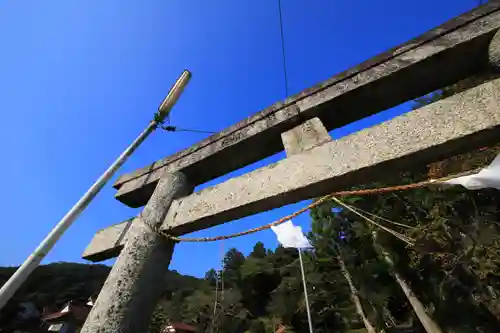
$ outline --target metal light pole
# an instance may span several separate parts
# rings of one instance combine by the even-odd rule
[[[62,219],[40,244],[37,248],[18,269],[6,283],[0,288],[0,311],[28,277],[44,258],[63,234],[95,197],[116,172],[140,145],[169,115],[171,110],[177,101],[191,77],[191,73],[187,70],[185,70],[171,89],[166,97],[161,104],[154,118],[146,128],[90,188]]]

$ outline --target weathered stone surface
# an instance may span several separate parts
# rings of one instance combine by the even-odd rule
[[[82,329],[81,333],[128,333],[147,332],[152,314],[160,295],[159,291],[164,282],[174,247],[174,243],[166,240],[151,230],[150,226],[155,226],[163,221],[172,201],[192,192],[193,187],[187,183],[186,177],[179,173],[165,175],[159,182],[151,198],[141,214],[135,219],[130,228],[125,246],[113,267]]]
[[[294,127],[304,120],[319,116],[327,130],[339,127],[457,81],[470,75],[485,70],[488,63],[488,46],[493,35],[500,26],[500,2],[494,1],[452,20],[441,26],[409,42],[391,50],[300,93],[272,106],[233,126],[191,147],[147,167],[121,177],[115,184],[117,199],[134,208],[143,205],[152,193],[155,184],[164,172],[172,172],[180,170],[188,175],[195,185],[202,183],[271,155],[283,149],[279,140],[281,133]]]
[[[258,161],[264,156],[272,155],[283,149],[279,139],[282,132],[297,125],[300,121],[297,107],[293,105],[288,107],[278,104],[271,107],[197,144],[172,156],[156,162],[149,167],[121,177],[114,186],[119,189],[115,197],[129,206],[136,207],[143,205],[155,183],[163,174],[182,170],[195,185],[200,184],[248,164]],[[266,131],[265,135],[261,137],[262,131]]]
[[[82,255],[82,258],[94,262],[100,262],[118,256],[121,250],[126,243],[127,239],[127,234],[132,223],[133,223],[134,217],[123,222],[111,226],[101,230],[96,233]]]
[[[495,73],[500,73],[500,30],[497,30],[497,31],[493,37],[489,45],[488,54],[488,58],[489,64]]]
[[[389,57],[390,51],[369,61],[386,60],[372,67],[367,67],[362,71],[353,72],[344,79],[340,79],[336,76],[332,78],[335,84],[323,84],[323,89],[297,102],[302,116],[306,118],[316,115],[320,116],[326,128],[330,130],[337,127],[339,114],[342,114],[343,124],[349,123],[438,89],[479,72],[486,71],[488,66],[487,56],[489,41],[500,26],[500,13],[496,13],[485,16],[477,15],[473,21],[466,21],[474,11],[463,15],[434,30],[423,35],[423,39],[418,38],[411,47],[404,47],[396,48]],[[463,24],[455,30],[445,28],[451,28],[451,23],[459,21]],[[435,38],[424,38],[431,34]],[[477,8],[478,12],[485,8]]]
[[[173,202],[172,209],[167,215],[163,228],[175,234],[182,234],[202,229],[246,216],[303,200],[320,196],[330,192],[368,181],[378,176],[392,172],[397,172],[414,164],[428,163],[497,141],[500,133],[500,80],[496,80],[484,84],[398,117],[390,121],[292,156],[276,163],[203,190]]]
[[[282,142],[287,155],[288,156],[311,149],[332,140],[331,137],[319,118],[316,117],[309,120],[289,131],[282,133]]]

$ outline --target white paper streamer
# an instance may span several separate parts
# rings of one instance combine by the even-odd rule
[[[492,162],[489,166],[483,169],[476,174],[464,176],[448,180],[442,183],[448,184],[455,185],[461,185],[466,188],[470,190],[475,190],[487,188],[494,188],[500,190],[500,155],[498,155]]]
[[[277,236],[279,242],[286,248],[299,248],[297,249],[306,248],[310,248],[312,247],[308,239],[304,235],[300,226],[296,226],[290,221],[289,221],[277,226],[271,226],[271,228]]]

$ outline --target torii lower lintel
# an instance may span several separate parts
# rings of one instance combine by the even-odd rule
[[[167,214],[163,228],[176,236],[196,231],[254,214],[341,190],[407,169],[412,166],[425,164],[497,142],[500,135],[500,79],[496,79],[450,97],[428,105],[372,127],[294,155],[280,161],[207,188],[172,203],[173,209]]]

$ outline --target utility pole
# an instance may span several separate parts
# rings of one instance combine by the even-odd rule
[[[166,97],[161,104],[154,118],[146,128],[118,158],[101,176],[69,211],[46,237],[37,248],[18,269],[6,283],[0,288],[0,311],[24,282],[45,257],[62,235],[66,231],[112,177],[116,172],[142,143],[169,115],[171,110],[177,101],[186,85],[190,81],[191,73],[186,69],[176,82]]]

